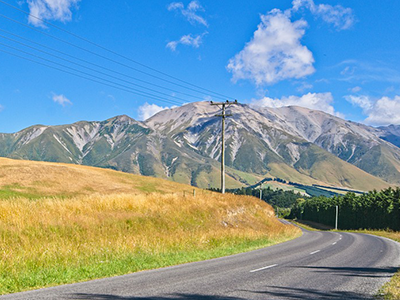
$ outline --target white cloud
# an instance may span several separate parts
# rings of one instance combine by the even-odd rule
[[[358,86],[356,86],[350,89],[350,91],[354,93],[356,93],[362,90],[362,88]]]
[[[197,14],[198,11],[204,11],[204,9],[200,4],[198,1],[192,1],[188,4],[187,8],[185,8],[183,3],[181,2],[174,2],[169,5],[168,8],[169,11],[175,10],[179,10],[182,14],[191,24],[195,24],[197,23],[205,26],[208,27],[208,24],[206,20],[202,17]]]
[[[392,99],[388,97],[383,97],[377,100],[374,100],[367,96],[356,96],[350,95],[345,97],[346,100],[356,106],[361,107],[363,114],[368,117],[363,121],[367,124],[374,125],[386,125],[393,124],[400,125],[400,96],[396,96]]]
[[[178,41],[172,41],[168,43],[167,43],[166,47],[172,50],[174,52],[179,44],[195,47],[193,48],[197,48],[201,45],[203,36],[208,33],[206,32],[201,35],[198,35],[194,37],[191,34],[182,36]]]
[[[77,3],[81,0],[27,0],[31,16],[30,14],[28,20],[32,25],[42,27],[46,27],[40,19],[47,20],[57,20],[63,22],[70,21],[72,17],[72,13],[71,9],[77,6]]]
[[[363,111],[367,113],[373,109],[373,103],[369,97],[367,96],[358,96],[348,95],[350,96],[345,96],[345,99],[349,102],[356,106],[360,107]]]
[[[146,101],[146,103],[138,108],[138,112],[139,120],[146,120],[162,110],[168,109],[171,107],[162,107],[155,104],[148,104]]]
[[[332,6],[327,4],[322,4],[316,5],[313,0],[293,0],[292,4],[293,6],[292,10],[296,12],[297,11],[302,8],[309,9],[311,13],[322,18],[326,22],[332,24],[336,29],[340,30],[344,30],[349,28],[355,23],[355,18],[353,12],[351,8],[344,8],[343,6],[339,5]]]
[[[314,73],[315,70],[313,66],[314,60],[313,56],[309,49],[301,44],[300,40],[303,36],[305,32],[304,28],[307,26],[307,22],[303,20],[292,22],[287,14],[275,8],[266,15],[261,15],[261,22],[258,26],[251,41],[246,44],[243,50],[236,54],[234,58],[230,59],[227,68],[233,75],[233,81],[235,82],[240,79],[249,79],[253,81],[258,85],[267,84],[272,84],[286,79],[295,78],[301,78]]]
[[[283,97],[280,99],[274,99],[267,97],[257,100],[253,100],[250,104],[250,106],[257,107],[272,107],[274,108],[288,106],[296,106],[305,107],[310,109],[323,111],[332,115],[335,115],[342,118],[345,117],[340,113],[335,111],[334,107],[332,106],[333,98],[332,94],[330,92],[326,93],[308,93],[300,97],[296,96]]]
[[[52,100],[56,103],[57,103],[64,107],[67,105],[72,105],[72,102],[67,98],[65,97],[67,96],[61,95],[63,94],[59,95],[53,94]]]
[[[0,111],[1,113],[4,109],[4,105],[3,107],[0,103]]]

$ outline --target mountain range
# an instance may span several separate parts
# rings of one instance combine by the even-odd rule
[[[305,184],[321,184],[363,190],[379,189],[392,185],[400,185],[400,126],[372,127],[342,119],[323,112],[294,106],[278,108],[255,107],[246,105],[234,105],[228,109],[232,116],[226,119],[226,147],[227,187],[235,187],[254,183],[266,177],[274,177]],[[143,122],[137,121],[125,115],[119,116],[103,121],[83,121],[68,125],[53,126],[35,125],[12,134],[0,134],[0,156],[9,158],[70,163],[110,168],[126,172],[163,178],[200,187],[218,187],[221,150],[221,118],[214,116],[220,112],[218,107],[205,102],[194,102],[182,106],[164,110]]]

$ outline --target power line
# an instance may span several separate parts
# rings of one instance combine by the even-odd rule
[[[26,52],[4,44],[7,47],[12,48],[18,51],[49,62],[74,71],[91,76],[98,79],[95,79],[77,74],[69,71],[43,63],[34,60],[26,57],[24,57],[14,53],[0,49],[0,51],[19,58],[33,62],[37,64],[63,72],[81,78],[108,86],[127,92],[137,95],[145,97],[159,101],[164,102],[175,105],[179,105],[183,104],[171,100],[162,98],[151,94],[142,92],[124,85],[116,83],[106,79],[86,73],[76,69],[65,66],[61,64],[57,63],[51,61]]]
[[[163,86],[159,85],[125,74],[100,65],[77,57],[61,51],[44,45],[31,40],[25,38],[21,36],[0,28],[0,31],[4,32],[9,35],[11,35],[20,39],[39,46],[74,59],[96,67],[128,78],[150,85],[163,89],[176,93],[177,93],[194,98],[201,100],[205,99],[204,98],[191,94],[186,93],[179,91]],[[27,47],[32,47],[30,46],[5,36],[0,35],[2,37],[12,41],[18,43]],[[140,85],[136,85],[146,89],[148,88]],[[37,50],[40,51],[42,50]]]
[[[173,97],[168,94],[149,88],[144,87],[142,86],[123,79],[117,77],[94,69],[72,61],[61,57],[39,49],[23,43],[17,41],[6,37],[0,34],[0,37],[7,39],[24,46],[45,54],[56,58],[67,62],[72,64],[89,70],[95,72],[99,73],[103,75],[108,76],[114,79],[119,80],[128,84],[140,87],[167,97]],[[179,97],[174,97],[174,98],[183,101],[181,102],[186,102],[188,101]],[[1,43],[0,44],[5,46],[10,47],[5,44]],[[13,48],[16,49],[18,48]]]
[[[90,44],[98,48],[110,53],[127,60],[147,69],[167,77],[196,88],[219,96],[220,97],[214,96],[215,98],[224,99],[228,98],[233,99],[235,98],[228,96],[222,94],[199,86],[173,76],[141,63],[107,48],[78,35],[55,25],[47,21],[21,9],[6,2],[2,0],[0,0],[0,4],[1,3],[21,12],[38,20],[50,26],[68,34],[74,37]],[[160,77],[149,74],[147,72],[139,71],[145,74],[168,82],[174,84],[179,85],[160,78]],[[83,50],[99,56],[104,57],[89,50]],[[24,24],[24,26],[31,27]],[[36,31],[43,32],[36,29]],[[106,59],[110,60],[112,59],[105,58]],[[8,19],[12,20],[11,18]]]
[[[155,75],[153,75],[138,69],[123,63],[117,61],[102,55],[69,42],[47,33],[37,29],[13,19],[1,14],[0,13],[0,17],[4,18],[10,21],[30,29],[44,35],[54,39],[68,45],[78,49],[94,55],[103,59],[107,60],[135,71],[143,74],[160,80],[180,87],[199,93],[204,93],[202,92],[194,89],[171,81],[160,77]],[[224,99],[218,96],[212,96],[215,98]]]

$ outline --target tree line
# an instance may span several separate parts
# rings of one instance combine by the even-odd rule
[[[290,218],[294,218],[312,221],[331,226],[335,226],[335,221],[336,205],[339,209],[338,220],[338,229],[385,229],[400,230],[400,188],[388,188],[379,192],[375,190],[361,195],[350,192],[345,195],[335,196],[331,198],[322,196],[305,199],[299,199],[291,208]]]

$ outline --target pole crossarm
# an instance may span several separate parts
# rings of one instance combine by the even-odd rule
[[[210,101],[210,105],[215,105],[221,107],[222,111],[222,114],[218,114],[214,116],[223,118],[222,119],[222,135],[221,154],[221,193],[224,194],[225,192],[225,118],[228,117],[232,116],[232,114],[226,114],[226,108],[232,105],[239,104],[237,100],[233,101],[228,101],[228,100],[224,102],[216,102]]]

